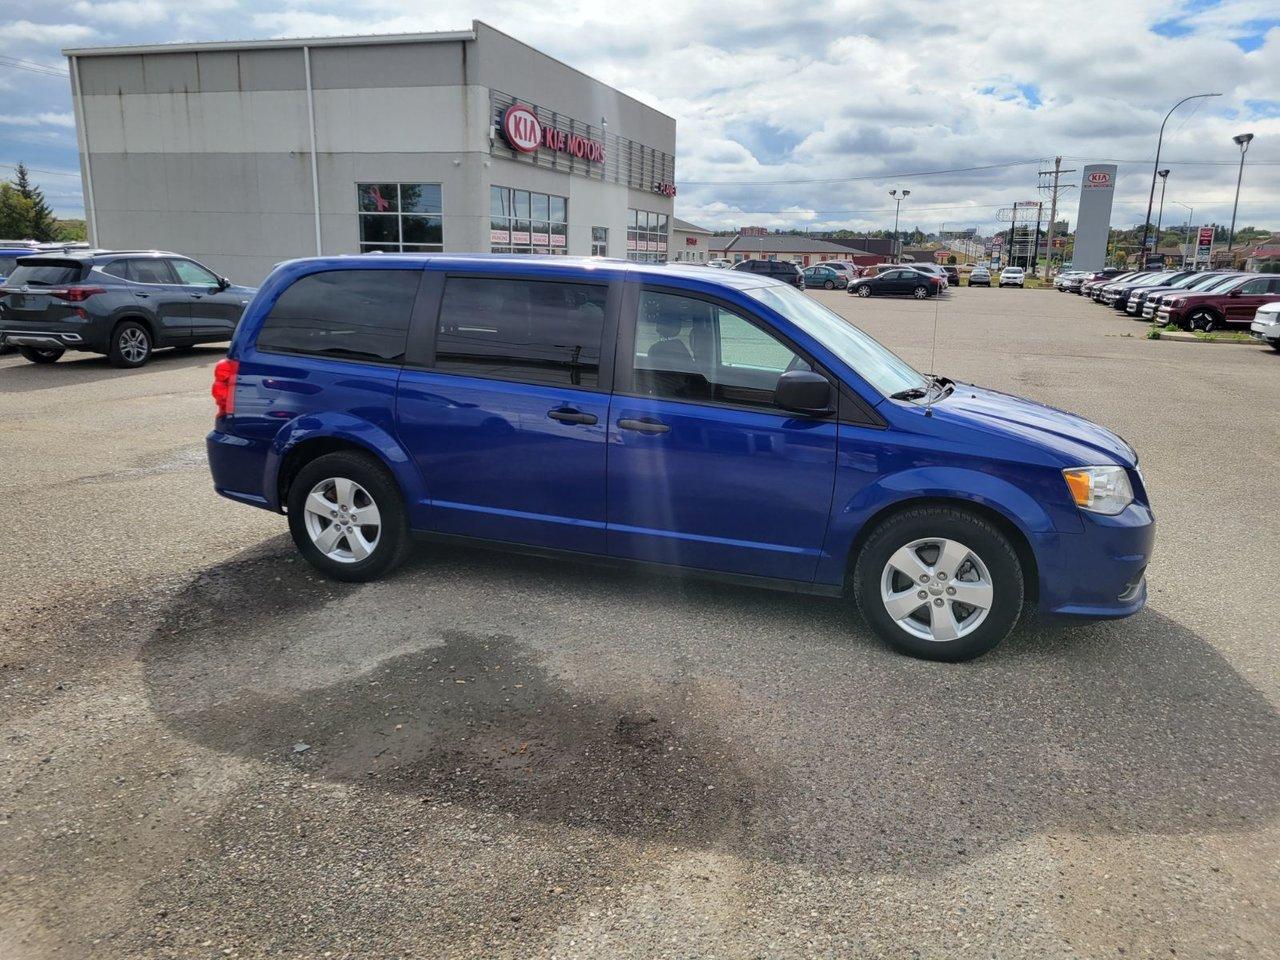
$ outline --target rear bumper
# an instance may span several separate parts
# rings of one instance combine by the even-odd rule
[[[83,326],[73,329],[64,328],[60,325],[32,326],[17,326],[9,325],[0,327],[0,345],[17,347],[24,346],[48,349],[99,351],[103,349]]]
[[[206,437],[206,451],[215,490],[220,495],[236,501],[279,512],[274,490],[266,489],[265,479],[270,445],[268,441],[252,440],[214,429]]]

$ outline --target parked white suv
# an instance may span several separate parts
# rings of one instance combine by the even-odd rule
[[[1015,286],[1022,288],[1025,286],[1025,272],[1023,268],[1010,266],[1004,268],[1000,273],[998,287]]]
[[[1261,305],[1257,310],[1251,323],[1250,332],[1252,337],[1260,342],[1269,344],[1273,349],[1280,351],[1280,301]]]

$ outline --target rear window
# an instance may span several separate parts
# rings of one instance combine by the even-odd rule
[[[304,276],[282,293],[269,313],[257,338],[258,350],[380,362],[397,362],[403,359],[413,305],[421,277],[421,271],[356,269],[328,271]]]
[[[440,313],[436,345],[436,368],[473,376],[545,384],[592,388],[598,385],[598,371],[608,288],[602,285],[516,279],[451,277],[446,282]]]
[[[84,271],[82,264],[63,261],[39,261],[33,262],[29,260],[16,266],[6,280],[6,286],[57,286],[79,282]]]

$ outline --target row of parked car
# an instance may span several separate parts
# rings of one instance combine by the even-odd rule
[[[1080,294],[1138,320],[1176,326],[1186,330],[1210,331],[1248,324],[1254,335],[1280,350],[1280,332],[1274,318],[1280,314],[1280,275],[1227,270],[1149,270],[1125,272],[1109,269],[1093,273],[1066,271],[1055,278],[1055,286],[1060,292]],[[1257,324],[1259,311],[1263,313],[1260,330]]]
[[[145,365],[156,348],[228,341],[256,289],[235,284],[188,257],[161,251],[92,250],[86,245],[50,246],[0,249],[0,261],[8,272],[0,286],[0,348],[17,348],[26,360],[40,364],[55,363],[67,350],[106,354],[113,365],[127,368]]]

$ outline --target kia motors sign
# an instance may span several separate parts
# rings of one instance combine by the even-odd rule
[[[570,133],[541,123],[532,109],[516,102],[504,111],[501,127],[504,137],[513,149],[526,154],[536,154],[540,147],[597,163],[603,163],[605,159],[605,148],[603,143],[578,134]]]
[[[533,111],[520,104],[513,104],[504,112],[502,124],[503,133],[509,144],[518,151],[525,153],[536,153],[543,137],[542,126]]]
[[[1074,268],[1089,271],[1101,270],[1105,265],[1116,177],[1117,166],[1113,164],[1090,164],[1083,167],[1072,262]]]

